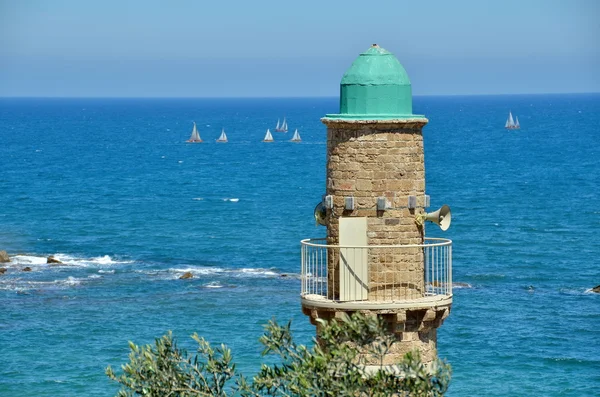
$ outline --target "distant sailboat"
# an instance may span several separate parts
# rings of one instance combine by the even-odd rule
[[[520,125],[518,120],[518,116],[516,119],[516,123],[513,119],[512,112],[509,112],[509,115],[505,125],[506,130],[507,129],[520,129]]]
[[[279,118],[277,122],[277,124],[275,130],[277,132],[286,132],[288,131],[288,127],[287,122],[285,116],[280,126]]]
[[[273,142],[274,140],[272,135],[269,129],[267,129],[265,136],[263,140],[263,142]]]
[[[293,142],[301,142],[301,138],[297,128],[294,132],[294,134],[291,140]]]
[[[216,141],[216,142],[220,142],[224,143],[228,142],[228,139],[225,133],[224,128],[223,128],[220,136],[219,137]]]
[[[197,123],[193,122],[193,128],[192,133],[190,137],[186,142],[193,143],[198,143],[202,142],[202,139],[201,139],[197,129],[196,124]]]

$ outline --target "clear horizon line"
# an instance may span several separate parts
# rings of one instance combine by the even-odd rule
[[[324,99],[336,99],[340,96],[102,96],[31,96],[27,95],[9,96],[0,95],[0,99],[214,99],[218,100],[225,99],[313,99],[317,98]],[[413,95],[413,98],[426,97],[478,97],[501,96],[533,96],[556,95],[598,95],[600,92],[590,91],[588,92],[559,92],[537,93],[525,93],[511,94],[507,93],[493,94],[425,94]]]

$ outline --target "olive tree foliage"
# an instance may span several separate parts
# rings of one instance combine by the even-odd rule
[[[383,362],[383,357],[395,343],[395,338],[387,330],[382,320],[357,314],[334,321],[320,323],[319,340],[311,347],[295,344],[289,324],[280,325],[272,319],[265,327],[265,333],[259,340],[264,346],[263,355],[275,355],[278,359],[276,364],[263,364],[257,374],[250,380],[237,372],[229,349],[224,345],[214,348],[204,339],[195,334],[191,337],[198,343],[196,354],[192,356],[177,347],[175,340],[170,332],[155,341],[154,345],[138,346],[130,342],[129,363],[122,365],[122,372],[119,376],[109,366],[106,370],[107,377],[121,384],[118,397],[142,396],[155,397],[172,396],[177,397],[200,396],[223,397],[236,396],[249,397],[370,396],[375,397],[394,396],[442,396],[446,392],[450,379],[450,366],[438,360],[427,365],[423,364],[417,354],[409,353],[395,366],[394,370],[384,369],[369,372],[365,371],[366,359],[370,362]]]

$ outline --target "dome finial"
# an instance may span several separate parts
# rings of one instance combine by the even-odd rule
[[[379,45],[375,43],[371,45],[373,46],[371,47],[378,48],[379,48]]]

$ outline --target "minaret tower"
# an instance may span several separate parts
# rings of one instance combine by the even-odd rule
[[[433,213],[425,213],[430,201],[425,192],[424,156],[422,130],[429,121],[423,115],[413,115],[411,85],[406,71],[393,54],[375,44],[358,57],[342,78],[340,93],[340,114],[327,114],[321,121],[327,126],[327,175],[326,194],[315,210],[316,221],[327,227],[327,238],[302,240],[302,310],[316,326],[318,318],[333,319],[344,313],[360,312],[383,317],[397,337],[395,348],[386,358],[384,365],[396,364],[408,351],[418,350],[424,363],[437,358],[437,329],[448,315],[452,304],[451,240],[426,238],[423,220],[437,222],[445,231],[450,221],[449,207],[445,206]]]

